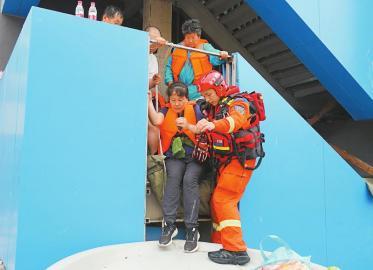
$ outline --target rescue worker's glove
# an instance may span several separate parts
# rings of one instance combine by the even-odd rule
[[[204,163],[210,156],[210,143],[208,135],[206,133],[202,133],[198,135],[196,135],[196,142],[192,155],[192,157],[200,163]]]

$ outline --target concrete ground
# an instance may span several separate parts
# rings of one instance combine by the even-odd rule
[[[207,252],[220,249],[221,245],[203,242],[200,242],[199,250],[194,253],[185,253],[183,249],[184,241],[180,240],[174,240],[170,246],[165,248],[160,248],[155,241],[151,241],[135,243],[107,246],[98,248],[82,252],[66,258],[49,267],[47,270],[105,270],[138,269],[153,269],[151,270],[161,269],[184,270],[189,269],[193,270],[202,269],[206,270],[219,269],[247,269],[252,270],[261,265],[261,258],[259,250],[249,249],[248,251],[251,261],[246,266],[220,265],[216,264],[210,261],[207,256]],[[326,268],[316,265],[312,265],[312,270],[326,270]]]

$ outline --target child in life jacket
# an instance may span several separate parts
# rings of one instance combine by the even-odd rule
[[[196,124],[203,116],[197,104],[188,101],[188,89],[185,84],[178,82],[170,85],[167,90],[167,94],[169,98],[169,105],[157,113],[149,95],[148,109],[149,111],[149,118],[152,123],[160,128],[161,144],[161,149],[166,157],[165,161],[167,173],[167,180],[164,192],[164,196],[162,208],[165,222],[159,241],[161,247],[168,246],[172,243],[172,239],[177,235],[178,231],[175,224],[177,210],[179,205],[181,189],[182,187],[183,193],[184,219],[186,230],[186,239],[184,247],[185,252],[195,252],[198,248],[198,241],[199,237],[198,226],[198,213],[200,200],[199,195],[199,186],[198,181],[203,168],[197,161],[192,158],[192,154],[196,140],[195,136],[196,130]]]

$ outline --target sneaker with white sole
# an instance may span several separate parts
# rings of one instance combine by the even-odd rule
[[[200,235],[197,228],[192,228],[188,229],[187,227],[186,232],[186,239],[184,247],[184,251],[188,253],[190,253],[194,252],[198,250],[198,241],[200,237]]]
[[[164,246],[169,246],[172,242],[172,240],[178,233],[177,227],[173,224],[165,224],[165,225],[162,229],[161,235],[159,241],[159,246],[166,247]]]

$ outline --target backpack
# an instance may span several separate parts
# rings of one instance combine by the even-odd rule
[[[250,127],[246,129],[241,129],[238,131],[230,134],[226,134],[215,132],[211,132],[210,135],[211,146],[215,153],[219,155],[218,163],[228,164],[233,156],[237,156],[241,164],[248,170],[255,170],[260,166],[262,159],[265,155],[262,144],[265,142],[264,134],[260,130],[260,122],[266,119],[265,109],[262,94],[254,91],[250,93],[246,92],[237,92],[240,90],[236,87],[232,87],[228,91],[227,97],[222,100],[221,104],[222,108],[219,114],[221,119],[226,116],[229,110],[229,104],[233,102],[236,99],[246,99],[249,103],[251,117],[250,118]],[[255,167],[249,167],[245,166],[245,160],[254,159],[259,157],[259,159]]]

